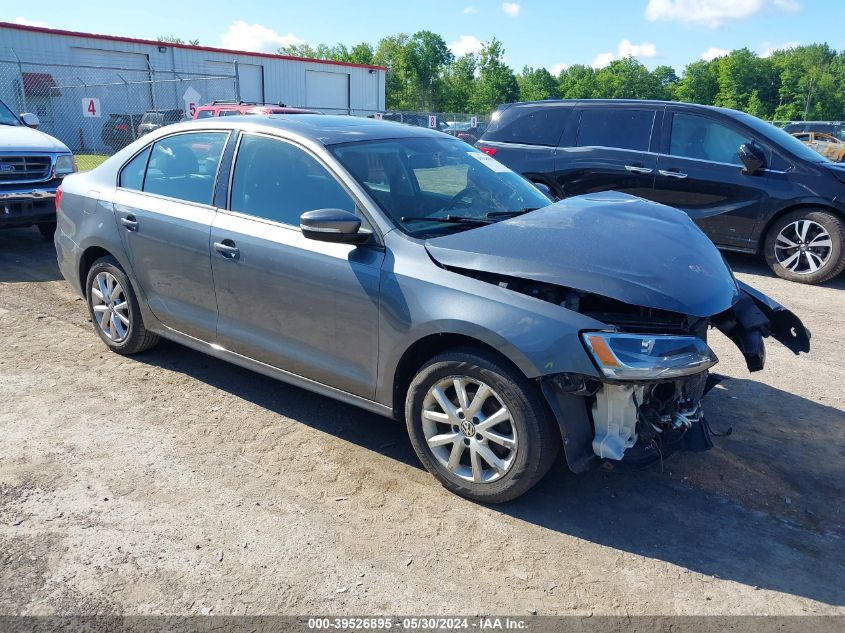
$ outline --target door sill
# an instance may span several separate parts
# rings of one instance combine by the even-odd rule
[[[161,327],[156,329],[155,333],[167,339],[209,355],[289,384],[298,387],[320,394],[383,416],[393,418],[394,414],[392,408],[372,400],[330,386],[256,360],[175,330],[161,323]]]

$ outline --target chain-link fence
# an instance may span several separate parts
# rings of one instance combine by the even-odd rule
[[[77,155],[111,155],[145,133],[164,125],[191,118],[196,107],[216,101],[240,102],[237,64],[220,64],[222,70],[229,70],[232,74],[205,74],[197,72],[158,71],[148,67],[106,67],[102,65],[49,63],[19,60],[13,50],[8,58],[0,58],[0,99],[16,113],[31,112],[38,116],[41,130],[63,142]],[[480,137],[487,125],[489,116],[460,113],[323,108],[310,106],[326,114],[340,114],[373,118],[440,130],[473,144]],[[288,103],[292,107],[304,107],[304,104]],[[82,157],[81,167],[89,163]]]
[[[0,58],[0,99],[17,113],[32,112],[38,116],[41,130],[62,141],[76,154],[112,154],[128,144],[145,131],[141,126],[156,127],[190,117],[192,107],[214,100],[238,100],[236,75],[216,75],[154,71],[148,68],[109,68],[74,65],[32,63]]]

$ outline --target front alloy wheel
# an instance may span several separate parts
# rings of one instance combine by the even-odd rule
[[[509,501],[524,493],[539,481],[553,464],[561,443],[557,426],[539,389],[511,364],[491,352],[472,348],[457,348],[434,357],[421,367],[409,386],[405,404],[406,423],[412,444],[423,465],[448,489],[462,496],[481,502],[494,503]]]
[[[494,481],[505,475],[512,466],[518,449],[518,436],[510,411],[493,389],[485,383],[466,376],[452,376],[439,381],[430,388],[423,403],[422,420],[427,444],[440,465],[461,479],[477,483]]]
[[[787,280],[810,284],[822,283],[836,276],[845,269],[845,229],[840,218],[836,215],[827,211],[802,210],[787,214],[773,222],[767,234],[765,244],[765,257],[771,269],[779,276]]]

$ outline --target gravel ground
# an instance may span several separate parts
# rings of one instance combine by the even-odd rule
[[[274,381],[170,343],[130,359],[108,352],[92,330],[85,306],[58,274],[53,247],[31,229],[0,232],[0,614],[265,614],[431,613],[593,614],[845,614],[845,386],[845,358],[841,336],[845,322],[845,275],[823,287],[805,287],[776,279],[753,258],[730,257],[739,277],[792,308],[813,332],[813,353],[798,358],[773,342],[765,371],[750,376],[736,349],[718,333],[712,339],[725,380],[704,401],[713,428],[734,430],[708,453],[678,455],[660,469],[626,474],[595,472],[575,477],[560,463],[534,491],[506,506],[484,507],[448,494],[419,466],[402,425]]]

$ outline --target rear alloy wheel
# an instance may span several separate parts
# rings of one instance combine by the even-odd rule
[[[780,218],[771,226],[765,241],[765,257],[770,267],[779,277],[792,281],[809,284],[818,284],[833,278],[845,269],[845,229],[840,219],[830,212],[807,210],[788,214]]]
[[[432,359],[421,368],[411,383],[406,400],[406,420],[413,447],[424,466],[448,489],[460,495],[480,502],[497,503],[511,500],[526,492],[542,478],[553,464],[561,443],[557,427],[538,389],[520,373],[491,354],[468,349],[444,353]]]
[[[94,263],[88,273],[86,284],[86,297],[91,318],[100,337],[109,348],[118,353],[128,355],[149,349],[159,341],[158,336],[145,328],[136,297],[129,280],[117,261],[112,257],[103,257]]]

